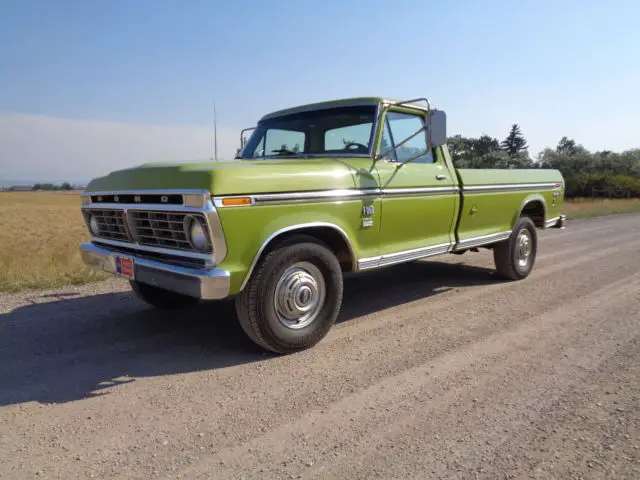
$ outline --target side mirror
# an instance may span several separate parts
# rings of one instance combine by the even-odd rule
[[[250,136],[246,136],[247,131],[248,132],[256,129],[256,127],[251,127],[241,130],[240,137],[240,146],[237,150],[234,159],[239,159],[243,158],[242,156],[242,152],[246,146],[249,140]]]
[[[432,110],[432,112],[429,121],[429,138],[430,147],[437,147],[446,144],[447,137],[446,136],[446,115],[444,111],[438,110]]]
[[[246,133],[250,131],[255,130],[256,127],[251,127],[241,130],[240,139],[240,150],[241,150],[245,147],[247,142],[248,142],[248,136],[245,136]]]

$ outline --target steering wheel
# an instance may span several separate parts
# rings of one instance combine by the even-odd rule
[[[363,144],[356,142],[349,142],[345,145],[344,149],[347,150],[351,150],[354,146],[359,150],[367,151],[368,149],[368,147]]]

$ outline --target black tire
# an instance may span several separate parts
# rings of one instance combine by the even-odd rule
[[[495,266],[498,273],[503,278],[511,280],[520,280],[525,278],[530,274],[535,262],[537,251],[537,233],[535,225],[529,217],[521,217],[518,220],[508,240],[496,244],[493,250]],[[524,247],[521,242],[529,242],[529,248]],[[525,256],[525,251],[530,252]]]
[[[165,310],[175,310],[189,307],[198,303],[199,299],[160,288],[150,285],[134,281],[130,281],[131,288],[138,297],[146,303],[158,309]]]
[[[291,238],[270,251],[259,263],[246,286],[236,298],[235,302],[238,318],[241,326],[250,339],[260,347],[279,354],[285,354],[303,350],[313,346],[325,337],[333,325],[341,308],[343,292],[343,278],[339,262],[333,252],[324,245],[306,236]],[[308,314],[309,321],[301,317],[302,322],[287,319],[287,307],[306,308],[308,303],[314,315]],[[283,293],[288,291],[290,296],[279,295],[280,303],[276,299],[276,291]],[[300,304],[291,300],[295,297]],[[320,293],[323,285],[324,296]],[[288,283],[283,281],[289,279]]]

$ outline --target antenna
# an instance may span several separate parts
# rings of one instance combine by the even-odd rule
[[[216,113],[215,100],[213,105],[214,115],[214,159],[217,163],[218,160],[217,149],[217,128]]]

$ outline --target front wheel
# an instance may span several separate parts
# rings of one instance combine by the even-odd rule
[[[274,249],[262,260],[245,288],[236,298],[236,309],[241,326],[250,339],[263,348],[278,353],[291,353],[311,347],[323,339],[333,325],[341,307],[343,291],[342,272],[338,261],[334,254],[324,245],[303,238],[298,242],[288,242]]]
[[[526,278],[530,273],[535,262],[537,251],[537,234],[535,225],[529,217],[521,217],[516,224],[511,235],[508,240],[501,242],[494,247],[494,260],[497,271],[499,275],[507,279],[514,280],[520,280]]]

